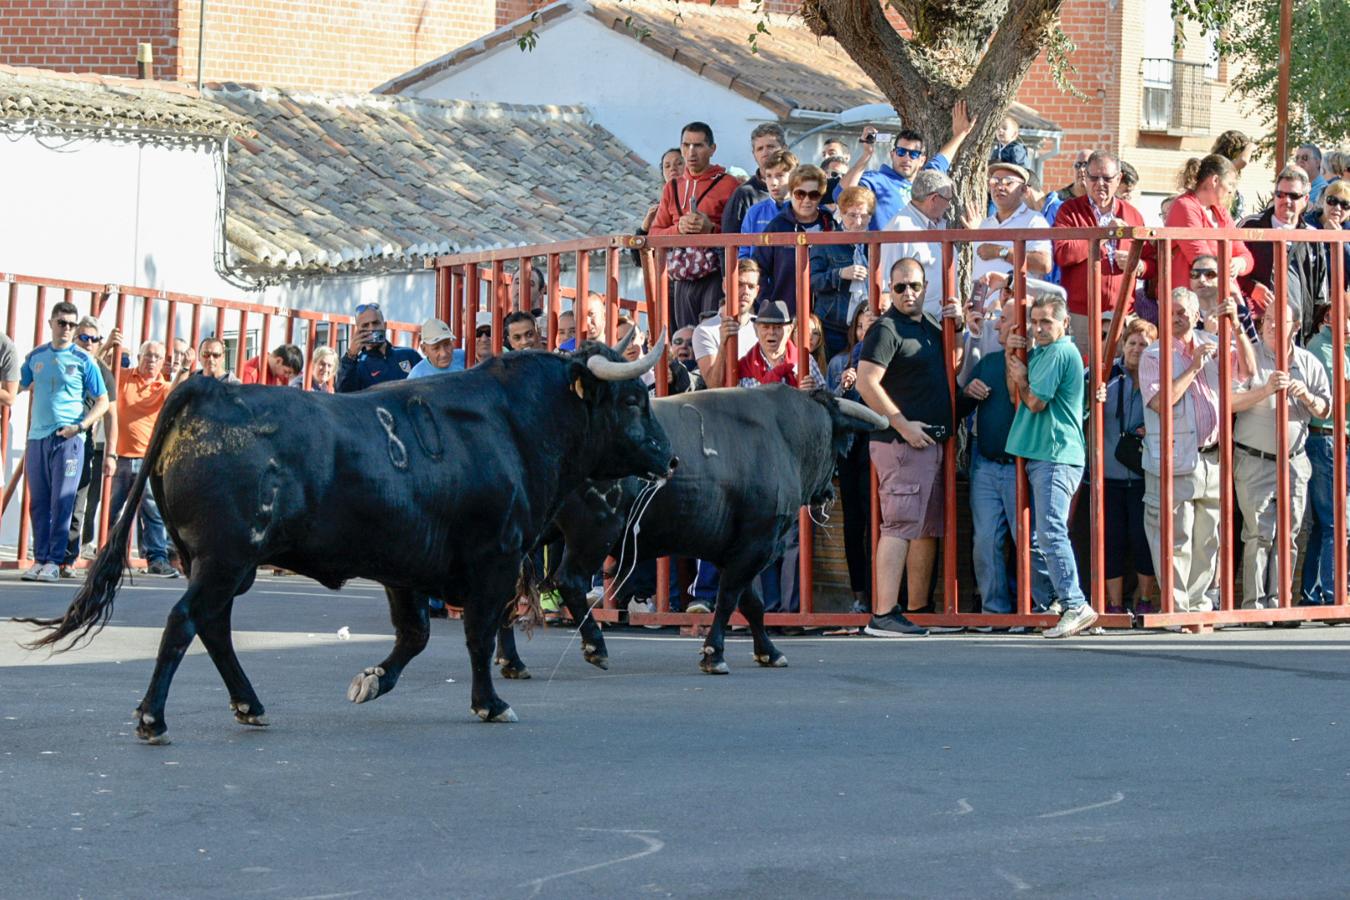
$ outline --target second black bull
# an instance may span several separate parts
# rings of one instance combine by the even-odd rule
[[[702,650],[701,670],[725,675],[724,636],[732,612],[739,606],[752,631],[755,661],[773,668],[787,663],[765,632],[763,603],[753,583],[757,575],[784,552],[802,506],[818,506],[831,498],[835,458],[851,435],[886,427],[885,419],[862,405],[819,391],[808,393],[778,384],[754,389],[721,389],[655,400],[651,407],[681,463],[668,483],[649,498],[640,497],[648,483],[635,479],[590,482],[567,498],[553,524],[566,546],[552,577],[573,620],[580,623],[585,660],[604,669],[609,665],[603,634],[588,612],[586,597],[593,575],[611,555],[627,569],[631,563],[669,555],[703,559],[719,567],[720,579],[715,616]],[[498,635],[498,661],[506,678],[529,678],[508,625]],[[649,500],[635,535],[626,530],[632,511]]]

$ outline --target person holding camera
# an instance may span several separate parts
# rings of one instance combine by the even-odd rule
[[[872,616],[864,632],[877,638],[927,634],[927,630],[911,622],[897,606],[902,571],[906,574],[910,612],[926,606],[939,537],[944,527],[943,457],[945,444],[955,431],[941,323],[922,308],[926,287],[923,267],[917,260],[902,257],[889,271],[892,305],[867,332],[857,371],[856,386],[866,405],[890,421],[889,429],[871,432],[869,452],[877,471],[882,525],[876,552],[877,589],[872,601]],[[942,317],[960,320],[960,307],[953,299],[943,306]],[[961,397],[961,406],[969,406],[968,398]],[[962,418],[970,409],[956,410]]]
[[[1069,315],[1066,300],[1056,295],[1039,295],[1032,303],[1029,326],[1036,344],[1025,361],[1014,355],[1005,356],[1009,391],[1018,407],[1004,448],[1008,455],[1023,458],[1031,492],[1036,541],[1046,560],[1050,579],[1063,610],[1059,623],[1042,633],[1047,638],[1065,638],[1086,630],[1099,616],[1088,604],[1079,583],[1076,561],[1068,530],[1072,499],[1081,481],[1086,460],[1086,444],[1083,429],[1084,383],[1082,358],[1068,333]]]
[[[378,383],[404,379],[423,358],[414,349],[394,346],[387,340],[384,316],[378,303],[360,304],[356,309],[356,319],[347,350],[341,358],[336,388],[338,393],[356,392]]]

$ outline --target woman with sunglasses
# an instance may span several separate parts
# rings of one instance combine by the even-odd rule
[[[1308,225],[1314,228],[1333,230],[1350,230],[1350,182],[1338,180],[1329,184],[1322,194],[1320,208],[1307,214],[1305,218]],[[1350,277],[1350,242],[1340,244],[1344,260],[1342,286],[1344,290],[1345,280]],[[1329,247],[1329,252],[1334,252],[1335,246]]]
[[[823,324],[826,354],[832,356],[843,350],[848,343],[848,320],[857,306],[865,303],[867,295],[868,245],[858,244],[821,244],[810,249],[811,282],[815,311]],[[866,187],[854,186],[840,191],[836,214],[845,232],[864,232],[868,230],[875,208],[876,196]]]
[[[800,233],[835,231],[833,220],[821,210],[821,202],[828,179],[823,170],[814,165],[804,164],[793,170],[788,183],[789,204],[765,227],[765,233],[795,232]],[[751,255],[761,269],[761,303],[783,301],[793,317],[797,317],[798,305],[795,258],[795,247],[790,246],[758,246]]]

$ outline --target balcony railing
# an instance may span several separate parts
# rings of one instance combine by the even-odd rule
[[[1210,130],[1212,93],[1212,86],[1205,64],[1166,59],[1145,58],[1140,64],[1143,85],[1140,129],[1144,131],[1175,133],[1206,133]]]

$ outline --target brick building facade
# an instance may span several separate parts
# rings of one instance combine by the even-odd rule
[[[210,0],[207,5],[203,74],[207,81],[242,81],[330,91],[363,91],[489,32],[495,27],[496,0]],[[135,77],[137,43],[153,44],[155,78],[163,80],[196,80],[199,0],[6,0],[0,4],[0,64]]]

